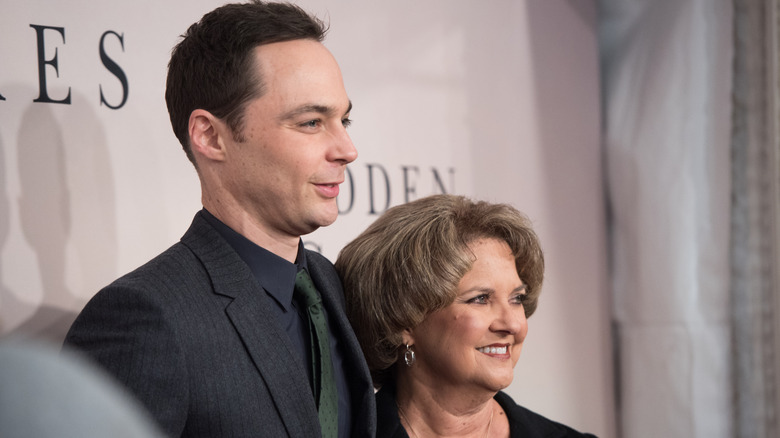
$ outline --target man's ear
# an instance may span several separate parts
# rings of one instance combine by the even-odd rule
[[[225,134],[229,131],[224,122],[206,110],[200,109],[196,109],[191,113],[188,126],[191,150],[195,156],[200,156],[208,160],[215,161],[224,161],[226,154],[224,138]]]

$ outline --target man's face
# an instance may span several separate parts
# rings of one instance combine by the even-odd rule
[[[300,236],[333,223],[338,215],[336,197],[344,177],[346,165],[356,159],[357,152],[346,130],[351,104],[344,87],[340,70],[333,56],[321,43],[311,40],[296,40],[259,46],[255,50],[258,71],[263,85],[263,95],[247,104],[240,143],[225,137],[227,155],[222,180],[228,192],[233,196],[246,220],[254,221],[267,233],[279,236]]]

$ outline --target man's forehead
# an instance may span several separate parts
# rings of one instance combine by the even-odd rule
[[[257,79],[260,89],[258,98],[276,106],[279,119],[288,119],[304,113],[314,113],[339,117],[349,113],[352,104],[347,95],[339,67],[331,53],[318,41],[307,39],[266,44],[255,47],[255,56]]]
[[[277,82],[283,85],[287,83],[297,87],[309,85],[316,86],[325,82],[332,86],[332,81],[336,81],[343,87],[340,67],[331,53],[321,43],[311,40],[296,40],[286,42],[263,45],[256,47],[254,51],[254,68],[261,81],[270,83]]]
[[[329,60],[335,63],[335,59],[327,48],[320,42],[313,39],[296,39],[294,40],[282,41],[257,45],[253,51],[256,62],[272,65],[279,63],[289,64],[306,63],[313,60],[318,61]]]

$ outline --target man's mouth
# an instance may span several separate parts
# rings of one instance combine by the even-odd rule
[[[335,198],[339,193],[339,183],[316,183],[315,186],[318,187],[319,192],[324,196],[330,198]]]

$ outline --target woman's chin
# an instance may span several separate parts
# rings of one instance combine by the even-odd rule
[[[513,374],[508,375],[500,376],[494,376],[484,381],[482,386],[489,392],[496,393],[505,389],[512,383],[513,379]]]

